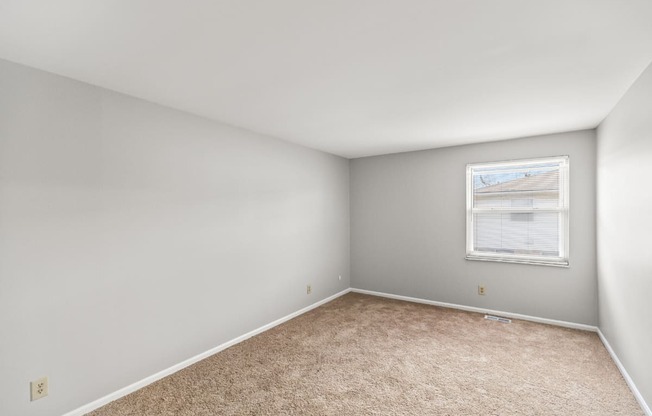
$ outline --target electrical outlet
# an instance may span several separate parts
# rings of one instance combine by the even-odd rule
[[[478,288],[478,294],[481,295],[485,295],[486,291],[485,286],[483,285],[479,285]]]
[[[341,281],[342,277],[343,276],[339,275],[339,279],[337,279]]]
[[[31,394],[31,402],[42,398],[48,395],[48,377],[44,377],[30,382]]]
[[[311,294],[312,293],[312,289],[311,285],[307,285],[307,294]]]

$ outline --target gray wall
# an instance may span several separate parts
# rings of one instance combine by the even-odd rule
[[[597,302],[595,220],[595,130],[513,140],[356,159],[351,161],[351,263],[352,287],[465,305],[592,325],[597,324]],[[471,261],[465,260],[465,187],[467,163],[551,156],[570,155],[570,268]],[[484,297],[476,294],[479,283],[486,284],[487,293]]]
[[[349,287],[349,164],[347,160],[226,126],[211,121],[0,60],[0,415],[59,415]],[[46,375],[50,378],[50,396],[30,404],[28,381]],[[313,295],[306,295],[306,283],[313,283]]]
[[[652,406],[652,303],[649,298],[652,291],[652,264],[650,235],[652,237],[652,67],[648,67],[637,81],[598,129],[598,157],[597,161],[598,183],[598,214],[597,221],[598,243],[598,267],[600,328],[648,404]]]

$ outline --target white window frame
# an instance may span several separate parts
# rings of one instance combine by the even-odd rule
[[[532,159],[514,160],[499,162],[468,164],[466,169],[467,177],[467,194],[466,208],[467,212],[466,227],[466,260],[473,260],[504,262],[565,267],[569,267],[569,248],[570,244],[569,233],[569,197],[570,193],[569,156],[564,156],[551,157]],[[483,212],[518,213],[555,212],[559,214],[559,234],[560,238],[559,245],[559,257],[540,256],[519,254],[482,252],[474,250],[474,233],[473,214]],[[558,207],[542,208],[528,207],[524,208],[492,207],[474,208],[473,170],[478,169],[520,167],[533,166],[546,163],[559,163],[559,191],[560,199]]]

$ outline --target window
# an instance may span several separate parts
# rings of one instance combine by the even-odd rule
[[[568,248],[569,240],[568,222],[569,214],[569,158],[565,156],[560,157],[491,163],[471,164],[467,166],[467,259],[563,266],[568,266],[569,262]]]

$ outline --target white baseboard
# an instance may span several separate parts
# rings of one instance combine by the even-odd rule
[[[411,302],[461,310],[486,314],[502,316],[507,318],[523,320],[540,323],[558,326],[588,331],[597,332],[598,328],[595,326],[551,319],[537,317],[513,313],[482,308],[442,302],[424,299],[392,294],[361,289],[351,288],[352,292],[364,294]]]
[[[81,416],[144,387],[193,364],[256,335],[266,331],[285,322],[320,306],[350,292],[349,288],[274,321],[211,349],[145,378],[121,389],[67,413],[62,416]]]
[[[462,310],[466,311],[496,315],[540,323],[596,332],[619,370],[636,399],[647,416],[652,416],[652,412],[607,340],[598,327],[588,325],[531,316],[468,306],[435,301],[424,299],[354,288],[349,288],[258,328],[238,337],[159,372],[67,413],[62,416],[81,416],[157,381],[180,370],[256,335],[266,331],[285,322],[346,294],[352,292],[406,301]]]
[[[615,352],[610,345],[608,341],[600,329],[598,329],[597,333],[601,340],[623,377],[628,386],[641,407],[647,416],[652,416],[652,411],[639,391],[623,365],[622,364]]]
[[[637,401],[647,416],[652,416],[652,412],[634,383],[605,337],[598,327],[594,326],[531,316],[462,305],[448,303],[385,293],[361,289],[351,288],[352,292],[394,299],[437,306],[487,314],[503,316],[509,318],[525,320],[540,323],[596,332],[619,370]]]

